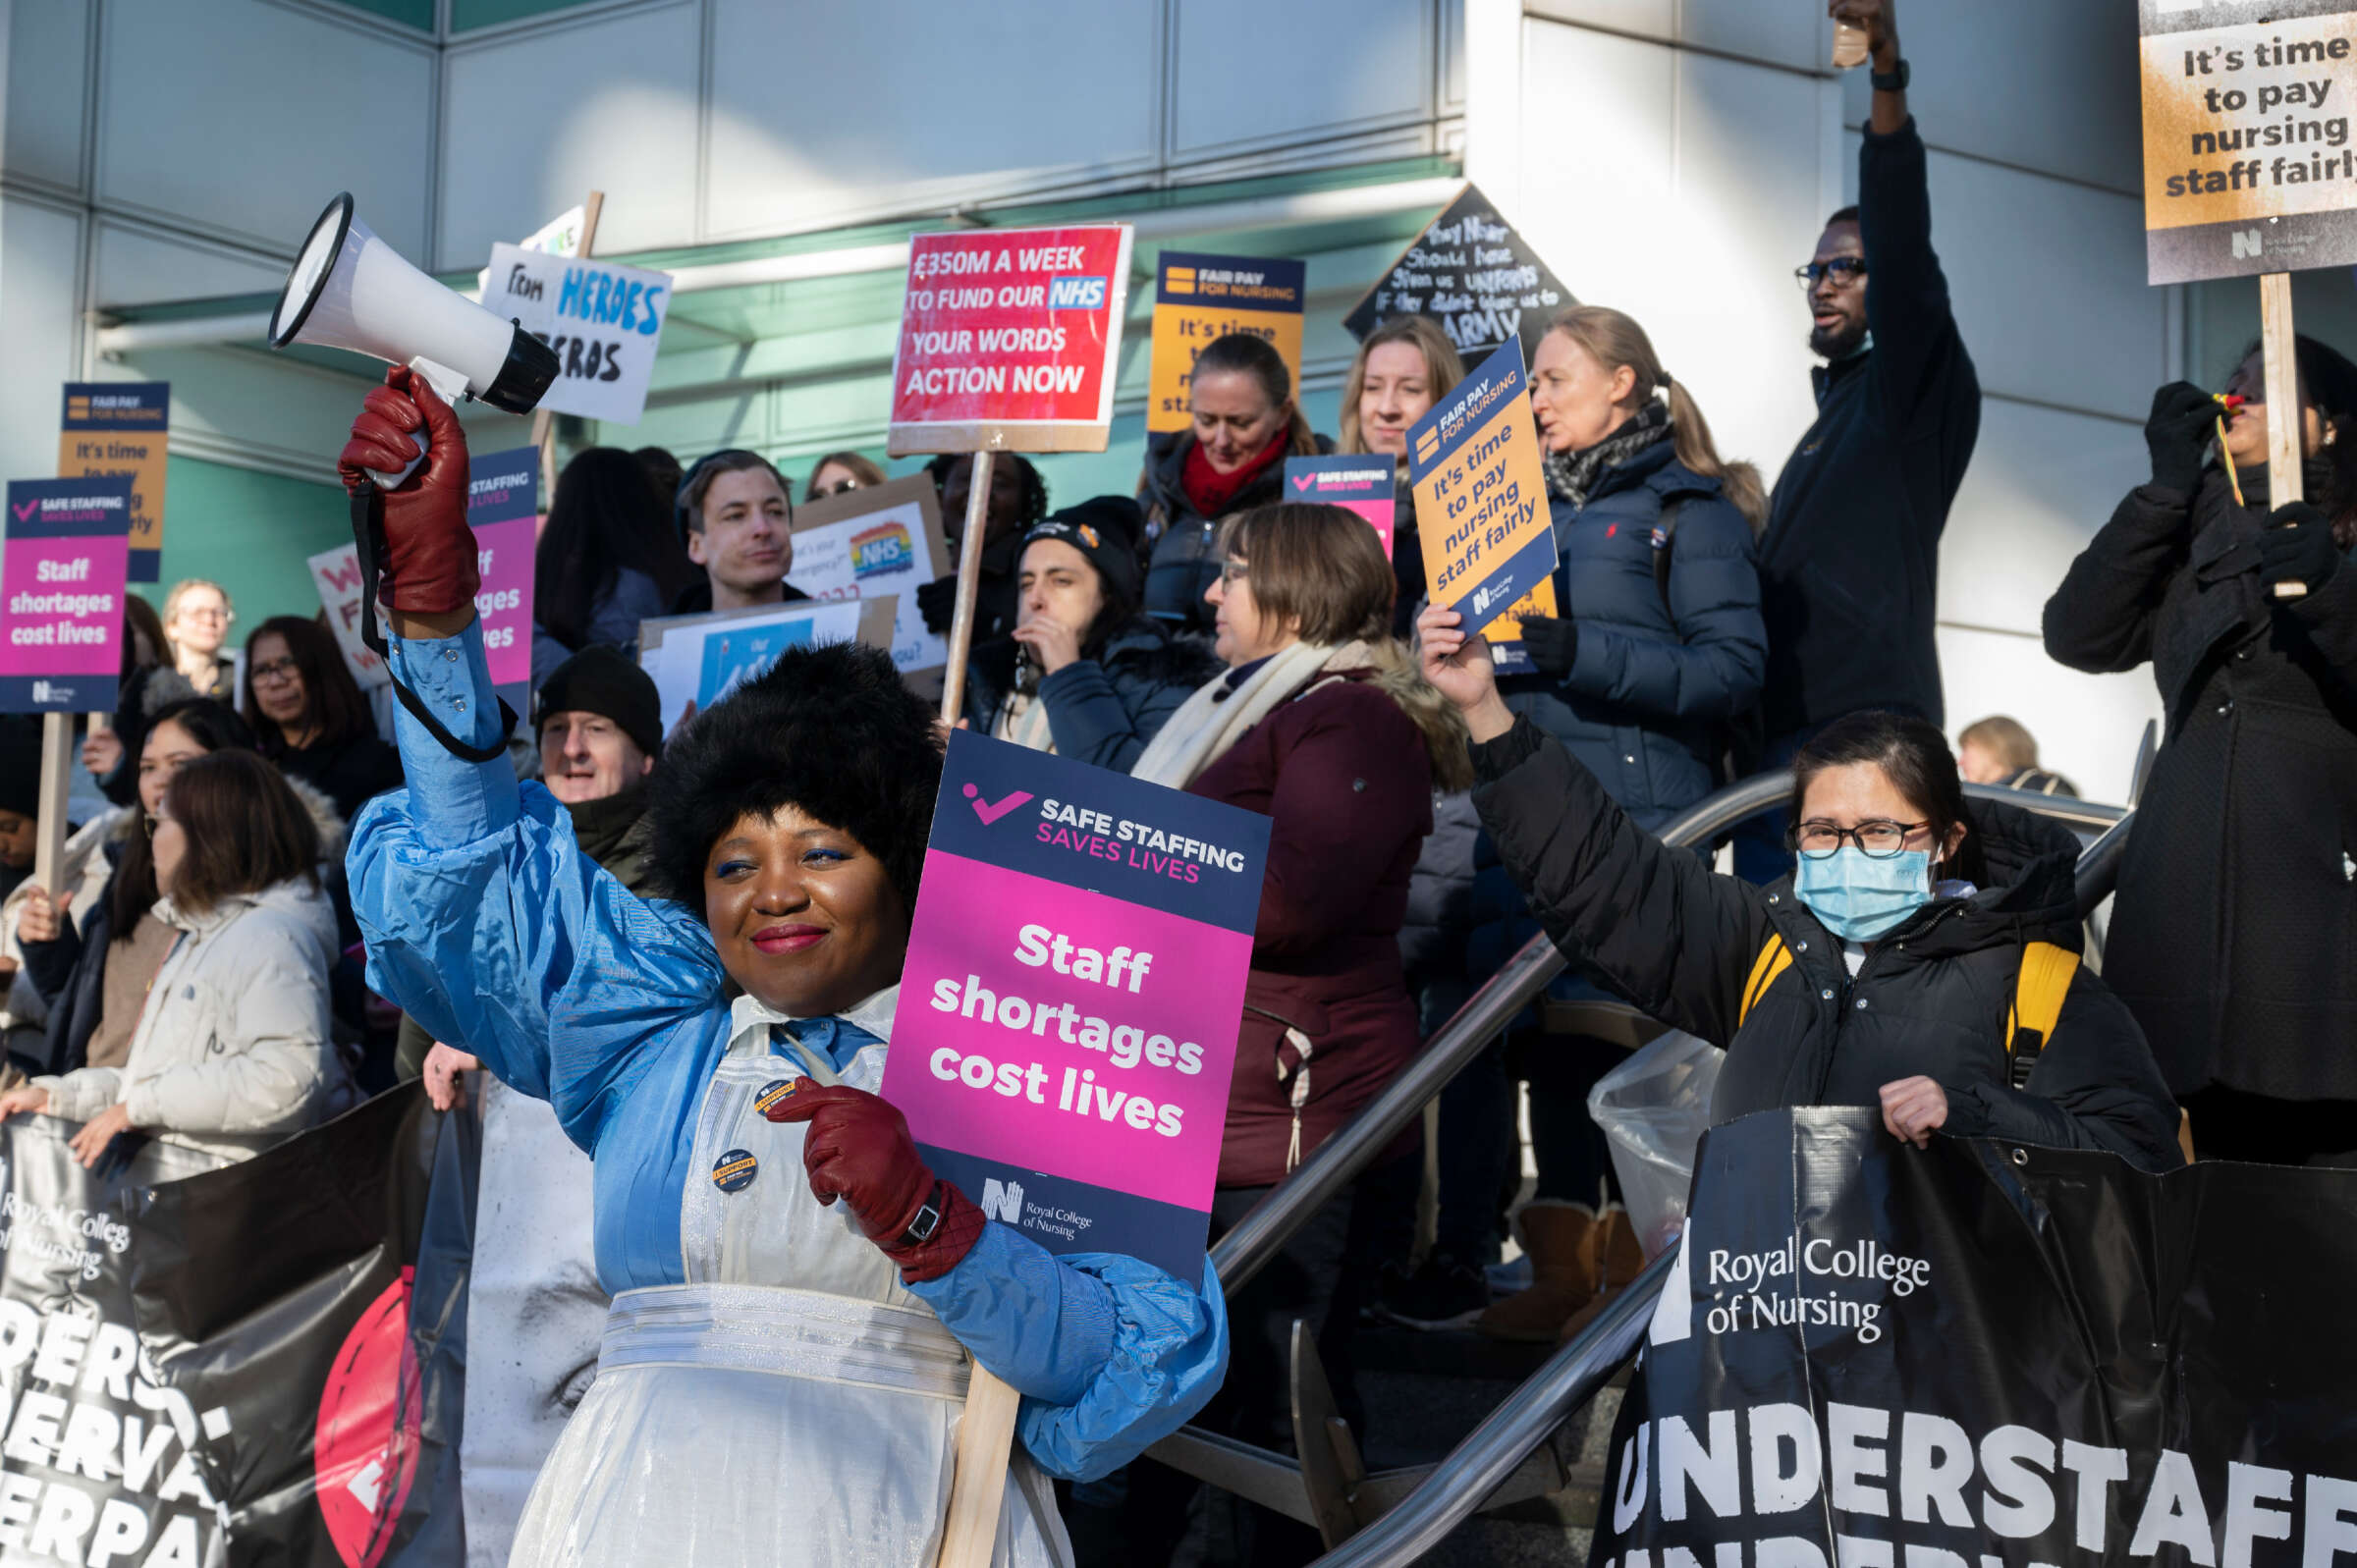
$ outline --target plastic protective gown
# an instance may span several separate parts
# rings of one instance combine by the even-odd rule
[[[801,1125],[770,1123],[751,1108],[762,1089],[800,1074],[874,1091],[881,1079],[897,987],[833,1019],[788,1019],[731,989],[709,935],[681,905],[634,897],[579,849],[565,811],[538,784],[518,784],[504,758],[478,766],[449,755],[404,712],[398,732],[411,784],[370,804],[358,822],[349,862],[355,906],[367,940],[369,984],[521,1091],[551,1101],[568,1135],[593,1156],[597,1270],[614,1302],[595,1380],[536,1484],[511,1562],[521,1565],[930,1563],[938,1542],[968,1363],[977,1359],[1023,1394],[995,1562],[1029,1565],[1070,1560],[1044,1473],[1089,1479],[1127,1462],[1201,1406],[1224,1377],[1228,1330],[1216,1278],[1198,1289],[1125,1255],[1055,1256],[996,1221],[955,1270],[908,1289],[844,1207],[812,1199],[800,1162]],[[484,744],[497,727],[478,627],[453,639],[394,641],[391,667],[457,734]]]

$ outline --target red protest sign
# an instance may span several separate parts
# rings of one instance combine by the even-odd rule
[[[1108,444],[1118,348],[1127,290],[1131,234],[1125,225],[923,235],[913,238],[901,336],[896,351],[888,447],[890,455],[984,451],[1104,451]]]

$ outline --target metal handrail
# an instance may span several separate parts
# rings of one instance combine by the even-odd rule
[[[1232,1292],[1266,1266],[1302,1222],[1356,1177],[1489,1043],[1563,970],[1567,961],[1543,932],[1512,955],[1437,1033],[1375,1100],[1333,1135],[1210,1250],[1224,1287]],[[1658,837],[1672,847],[1701,842],[1784,798],[1790,790],[1790,776],[1770,774],[1749,779],[1710,796],[1667,825]]]
[[[1411,1563],[1430,1551],[1516,1471],[1528,1454],[1596,1395],[1637,1350],[1676,1256],[1674,1248],[1661,1255],[1604,1308],[1578,1336],[1563,1345],[1451,1452],[1405,1500],[1318,1560],[1311,1568],[1385,1568]]]
[[[1594,1396],[1634,1352],[1675,1258],[1674,1248],[1656,1259],[1582,1333],[1564,1345],[1436,1467],[1404,1501],[1312,1564],[1310,1568],[1406,1568],[1473,1514],[1548,1436]],[[2083,918],[2112,892],[2133,814],[2125,813],[2083,853],[2073,868],[2079,910]]]
[[[1378,1097],[1332,1136],[1210,1250],[1223,1284],[1231,1293],[1261,1270],[1302,1223],[1356,1177],[1490,1042],[1566,967],[1566,960],[1543,932],[1512,955],[1438,1032]],[[1785,771],[1755,776],[1720,790],[1666,824],[1657,837],[1668,846],[1682,847],[1702,843],[1789,796],[1792,775]],[[1968,796],[2006,803],[2066,823],[2109,830],[2081,858],[2121,835],[2127,808],[1997,786],[1966,785]]]

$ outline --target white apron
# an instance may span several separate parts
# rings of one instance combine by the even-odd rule
[[[770,1053],[768,1011],[740,998],[729,1050],[705,1091],[680,1220],[686,1284],[625,1291],[613,1300],[595,1379],[538,1477],[519,1529],[510,1568],[640,1568],[660,1562],[730,1568],[932,1568],[949,1494],[970,1358],[924,1303],[900,1286],[897,1268],[859,1232],[847,1205],[823,1207],[811,1196],[801,1158],[805,1125],[770,1123],[752,1105],[764,1088],[802,1074],[874,1092],[883,1074],[884,1047],[864,1048],[839,1077],[819,1053],[796,1051],[800,1065]],[[1017,1444],[1009,1468],[993,1568],[1069,1568],[1071,1555],[1050,1486]]]

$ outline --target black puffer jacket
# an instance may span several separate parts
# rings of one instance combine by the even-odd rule
[[[1914,1074],[1934,1077],[1948,1094],[1947,1132],[2043,1146],[2108,1149],[2150,1170],[2177,1166],[2177,1112],[2133,1017],[2096,975],[2080,969],[2024,1092],[2009,1087],[2005,1025],[2025,942],[2040,940],[2076,949],[2080,942],[2071,872],[2078,846],[2067,831],[2006,806],[1972,801],[1969,820],[1989,861],[1990,886],[1968,898],[1937,898],[1874,946],[1853,981],[1837,943],[1796,899],[1788,877],[1764,889],[1712,873],[1692,854],[1668,849],[1638,829],[1561,744],[1545,738],[1524,719],[1504,736],[1474,748],[1477,808],[1512,873],[1557,944],[1583,954],[1648,1014],[1728,1050],[1712,1111],[1717,1121],[1779,1106],[1877,1105],[1880,1086]],[[1794,957],[1743,1015],[1743,998],[1763,949],[1780,936]]]
[[[2123,672],[2149,661],[2166,708],[2166,730],[2123,854],[2106,958],[2107,976],[2140,1020],[2172,1088],[2187,1093],[2213,1083],[2282,1099],[2357,1099],[2357,562],[2344,560],[2303,599],[2274,600],[2260,576],[2259,535],[2266,519],[2266,470],[2256,467],[2241,474],[2247,508],[2235,506],[2224,474],[2209,469],[2192,498],[2149,483],[2132,491],[2075,563],[2044,612],[2045,648],[2058,663],[2089,672]]]
[[[1137,499],[1145,516],[1150,547],[1144,594],[1145,613],[1178,631],[1210,636],[1216,616],[1203,597],[1225,564],[1215,548],[1222,518],[1286,499],[1281,458],[1238,492],[1221,517],[1202,517],[1188,500],[1182,482],[1187,455],[1196,441],[1191,431],[1151,437]],[[1319,453],[1332,452],[1332,440],[1322,435],[1313,438]]]

